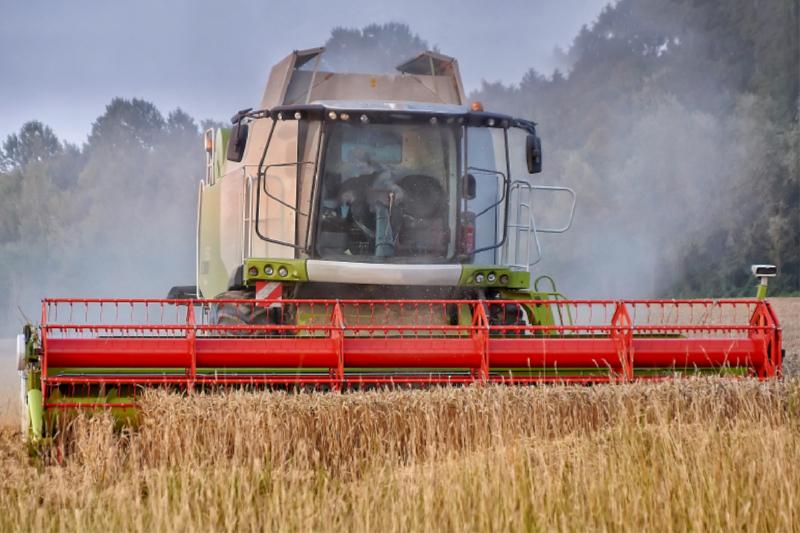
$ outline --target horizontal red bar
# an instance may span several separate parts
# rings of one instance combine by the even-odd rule
[[[332,368],[338,366],[338,343],[332,338],[297,338],[293,339],[265,338],[263,339],[197,339],[197,368]]]
[[[161,376],[148,375],[150,376],[135,375],[131,374],[122,376],[114,374],[112,375],[74,376],[51,376],[46,379],[46,383],[53,385],[78,385],[101,384],[113,386],[126,384],[151,385],[186,384],[188,380],[188,376],[182,375],[177,376],[173,374]]]
[[[179,332],[173,334],[181,334],[187,330],[188,326],[184,324],[180,325],[160,324],[83,324],[50,324],[42,328],[46,333],[51,334],[54,332],[83,332],[87,331],[94,332],[130,331],[139,332]]]
[[[187,367],[191,365],[188,340],[181,338],[175,339],[107,338],[102,339],[47,339],[45,356],[48,367],[69,367],[128,368],[150,367],[155,368],[166,368]]]
[[[481,382],[479,378],[469,375],[447,375],[434,373],[419,375],[346,375],[344,380],[321,375],[308,376],[298,375],[224,376],[198,376],[194,383],[209,385],[246,385],[250,384],[273,385],[349,385],[371,384],[375,385],[450,384],[467,384]],[[609,376],[557,376],[552,375],[540,376],[509,377],[504,375],[490,375],[487,381],[495,383],[511,384],[538,383],[606,383],[612,380]],[[151,379],[143,377],[137,378],[133,377],[130,382],[143,385],[152,384]],[[93,405],[112,405],[98,403]],[[187,383],[187,379],[183,379],[182,383]],[[656,379],[649,377],[642,379]],[[68,404],[56,404],[60,406]]]
[[[489,367],[510,368],[574,368],[579,367],[618,368],[622,366],[615,342],[609,338],[594,339],[532,338],[523,338],[519,339],[489,339]]]
[[[703,367],[744,366],[759,368],[764,365],[766,358],[766,345],[763,340],[745,339],[683,339],[679,338],[667,339],[653,338],[649,339],[633,338],[633,368],[686,368]]]
[[[473,338],[454,339],[430,338],[425,339],[385,338],[357,338],[355,339],[345,339],[343,348],[345,368],[476,368],[481,366],[481,344]]]
[[[46,403],[44,405],[45,409],[57,409],[80,408],[118,408],[127,409],[136,407],[136,405],[132,403]]]
[[[334,368],[338,365],[337,343],[331,338],[259,339],[202,339],[197,339],[197,368]],[[185,368],[191,366],[187,339],[128,339],[48,339],[47,344],[47,363],[49,367],[150,368]],[[344,366],[352,368],[476,368],[480,366],[481,346],[474,338],[439,338],[417,339],[383,338],[344,339]],[[616,368],[621,366],[616,344],[610,339],[516,338],[512,339],[490,339],[488,343],[489,363],[490,367],[533,368],[611,367]],[[681,368],[735,366],[762,367],[766,359],[766,346],[764,340],[742,339],[650,339],[634,338],[632,342],[634,368],[672,367]]]

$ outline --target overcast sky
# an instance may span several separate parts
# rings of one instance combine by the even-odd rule
[[[156,104],[163,114],[179,106],[197,119],[228,120],[238,109],[258,106],[271,66],[293,50],[322,46],[335,26],[361,28],[370,23],[402,22],[445,54],[457,57],[467,91],[479,87],[481,79],[517,83],[529,67],[548,73],[553,69],[549,58],[555,45],[567,48],[582,25],[592,23],[609,0],[521,0],[488,2],[475,0],[359,0],[336,2],[329,0],[135,0],[2,0],[0,7],[0,141],[28,120],[37,119],[52,127],[60,138],[79,144],[84,142],[92,124],[114,97],[143,98]]]

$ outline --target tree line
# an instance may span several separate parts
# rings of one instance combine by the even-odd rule
[[[165,116],[151,103],[138,99],[115,98],[93,124],[88,140],[81,147],[59,140],[51,128],[39,121],[29,121],[3,142],[0,179],[0,335],[16,334],[25,320],[39,321],[41,297],[164,297],[171,285],[192,282],[194,269],[194,232],[197,186],[204,170],[200,129],[197,122],[179,108]]]

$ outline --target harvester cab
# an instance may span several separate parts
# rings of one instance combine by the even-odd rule
[[[530,287],[530,266],[540,259],[539,232],[565,232],[570,226],[576,194],[567,187],[543,187],[512,178],[510,130],[524,131],[528,173],[541,172],[541,143],[533,122],[485,111],[478,101],[467,107],[456,59],[425,51],[398,66],[396,75],[331,73],[318,70],[324,48],[294,52],[273,68],[258,112],[248,108],[234,115],[232,130],[207,131],[207,174],[200,191],[197,288],[177,287],[172,294],[211,298],[352,298],[365,297],[420,298],[483,299]],[[536,228],[531,207],[534,193],[569,195],[572,203],[562,228]]]
[[[469,384],[592,383],[655,380],[706,372],[767,379],[781,375],[781,326],[765,295],[767,278],[776,274],[774,267],[758,264],[753,273],[763,281],[757,298],[745,300],[566,300],[547,276],[530,282],[531,268],[540,258],[539,234],[567,231],[576,201],[569,187],[543,187],[512,176],[512,154],[524,146],[526,171],[534,175],[542,170],[542,147],[534,122],[486,111],[476,102],[467,106],[456,60],[426,51],[398,66],[396,75],[344,74],[321,71],[321,48],[292,53],[273,68],[259,108],[237,112],[231,128],[206,131],[207,176],[200,184],[197,224],[197,285],[173,288],[165,300],[44,299],[40,327],[25,329],[18,346],[25,437],[41,441],[54,434],[64,413],[87,409],[110,409],[122,420],[134,415],[143,388],[164,387],[191,394],[221,386],[343,389],[351,387]],[[546,194],[565,197],[564,225],[544,229],[534,223],[534,201]],[[520,147],[509,142],[513,133],[522,131]]]

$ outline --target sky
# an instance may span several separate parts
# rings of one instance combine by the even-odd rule
[[[591,24],[609,0],[497,0],[493,2],[473,0],[356,0],[345,2],[326,0],[174,0],[28,0],[24,1],[2,0],[0,7],[0,141],[30,120],[39,120],[52,127],[58,137],[79,145],[85,141],[92,124],[114,97],[141,98],[153,102],[165,115],[178,106],[195,118],[226,121],[239,109],[258,106],[271,66],[294,50],[322,46],[335,26],[362,28],[371,23],[402,22],[445,54],[457,57],[467,92],[480,86],[481,80],[517,83],[531,66],[547,74],[555,67],[550,56],[555,45],[567,49],[583,24]]]

